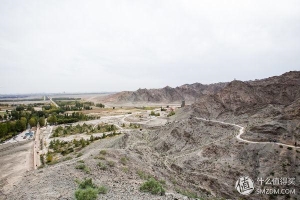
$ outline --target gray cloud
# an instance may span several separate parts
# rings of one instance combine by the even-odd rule
[[[168,85],[173,86],[196,82],[209,83],[223,81],[229,81],[234,79],[247,80],[277,75],[292,70],[300,70],[299,46],[300,24],[300,4],[298,0],[276,1],[263,0],[245,1],[234,0],[154,1],[108,1],[2,1],[0,9],[0,62],[1,84],[0,93],[55,92],[80,92],[134,90],[141,87],[153,88]]]

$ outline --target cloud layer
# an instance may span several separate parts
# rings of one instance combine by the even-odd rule
[[[276,1],[259,0],[245,1],[234,0],[148,1],[129,0],[125,1],[67,1],[2,1],[0,9],[0,71],[1,75],[0,93],[57,92],[88,92],[133,90],[146,87],[150,88],[163,87],[167,85],[174,86],[194,82],[209,83],[234,80],[233,79],[247,80],[277,75],[292,70],[300,70],[300,4],[298,0]]]

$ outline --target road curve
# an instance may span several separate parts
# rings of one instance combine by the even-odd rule
[[[297,147],[293,145],[289,145],[281,143],[275,142],[258,142],[246,140],[241,138],[241,136],[245,131],[245,127],[243,127],[239,125],[225,122],[214,120],[208,120],[204,118],[200,118],[196,117],[195,118],[200,120],[213,122],[218,123],[229,125],[235,126],[239,128],[240,128],[239,133],[240,134],[236,135],[236,138],[240,141],[248,143],[257,144],[275,144],[284,146],[289,147],[300,149],[300,147]]]

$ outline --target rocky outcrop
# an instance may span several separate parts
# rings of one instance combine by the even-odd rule
[[[123,102],[142,102],[155,103],[164,102],[168,103],[177,102],[181,102],[183,99],[187,102],[195,102],[199,98],[205,95],[210,94],[214,94],[222,89],[227,83],[219,83],[215,84],[205,85],[198,83],[193,84],[187,84],[174,88],[167,86],[163,88],[159,89],[139,89],[136,91],[125,91],[118,93],[110,95],[103,100],[106,102],[120,103]]]
[[[200,97],[196,103],[189,109],[193,110],[194,114],[199,114],[203,116],[215,118],[222,117],[226,113],[232,113],[235,115],[249,114],[251,115],[269,105],[273,105],[286,107],[284,113],[287,119],[289,114],[295,117],[299,116],[300,88],[300,72],[295,71],[293,72],[289,72],[282,75],[260,80],[244,82],[235,80],[229,83],[217,93]]]

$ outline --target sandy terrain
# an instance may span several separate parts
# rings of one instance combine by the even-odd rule
[[[9,144],[7,144],[0,146],[0,164],[1,168],[0,179],[0,200],[1,198],[1,194],[6,193],[13,190],[13,186],[19,182],[26,172],[33,169],[33,140]]]

